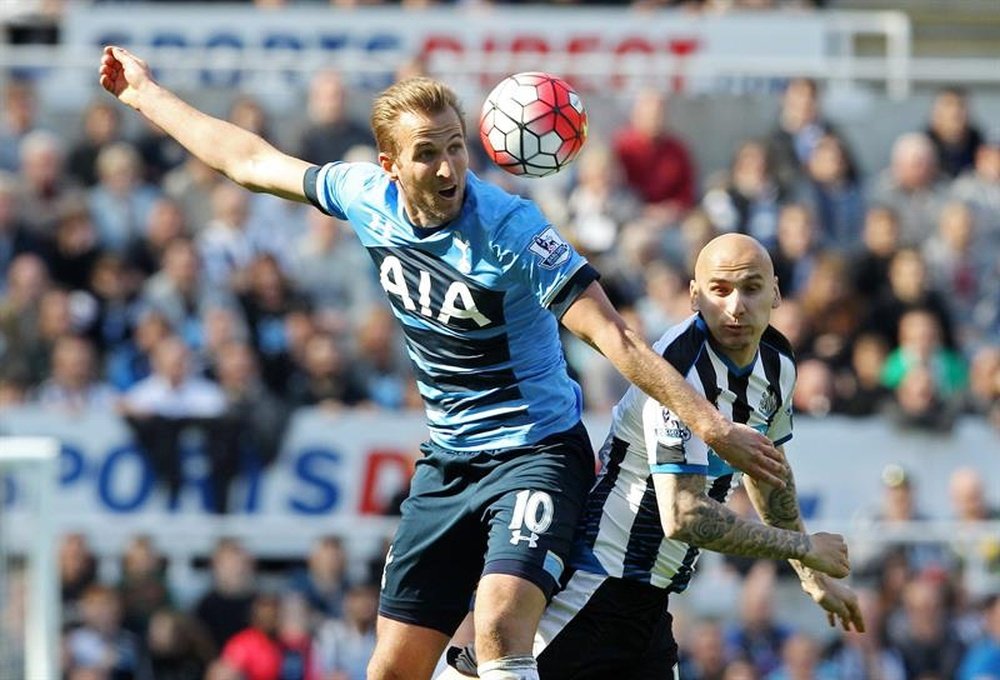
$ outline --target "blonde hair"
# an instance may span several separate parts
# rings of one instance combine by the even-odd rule
[[[450,108],[458,115],[464,135],[466,130],[464,113],[456,95],[451,89],[436,80],[425,77],[416,77],[403,80],[392,85],[377,96],[373,104],[370,123],[379,151],[393,156],[399,151],[395,131],[400,114],[407,112],[426,114],[438,114]]]

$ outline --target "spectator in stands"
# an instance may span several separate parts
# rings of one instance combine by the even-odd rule
[[[796,356],[804,359],[808,357],[804,344],[807,339],[807,323],[801,302],[793,298],[783,298],[780,306],[772,311],[771,318],[771,325],[782,333],[789,341]]]
[[[118,142],[108,146],[99,153],[96,164],[99,183],[90,190],[89,199],[90,209],[102,248],[124,255],[135,240],[142,239],[152,208],[161,193],[157,187],[143,181],[141,158],[133,146],[125,142]]]
[[[820,648],[816,640],[802,632],[795,632],[790,635],[782,645],[781,654],[781,665],[773,671],[765,676],[765,680],[832,680],[832,675],[820,663]]]
[[[954,557],[946,546],[919,540],[903,539],[884,543],[880,559],[883,582],[882,590],[889,611],[903,604],[907,583],[912,576],[926,571],[930,573],[945,571],[954,566]],[[893,525],[925,521],[928,517],[921,511],[917,497],[916,483],[909,472],[900,465],[893,463],[885,466],[880,476],[883,491],[879,509],[875,512],[873,519],[878,522]]]
[[[855,292],[864,299],[874,300],[889,292],[889,266],[893,257],[900,247],[898,218],[893,210],[885,206],[875,205],[868,209],[865,216],[861,242],[849,252],[850,275]]]
[[[808,278],[798,297],[803,312],[805,324],[805,336],[802,341],[802,356],[819,358],[833,367],[843,366],[848,361],[848,344],[857,332],[863,309],[862,302],[852,289],[846,259],[831,250],[817,255]]]
[[[933,311],[916,307],[905,312],[900,319],[898,345],[888,356],[882,374],[883,383],[892,390],[898,388],[909,372],[919,366],[929,370],[937,390],[946,399],[957,400],[968,381],[968,373],[963,358],[956,352],[943,346],[941,325]]]
[[[780,211],[776,247],[770,252],[782,297],[796,297],[804,287],[811,275],[819,248],[819,238],[816,232],[813,216],[803,204],[791,203],[784,206]]]
[[[974,166],[974,154],[982,141],[982,135],[978,128],[970,123],[968,107],[968,97],[966,91],[959,87],[949,86],[939,91],[934,100],[926,133],[933,145],[937,158],[937,164],[943,174],[951,180]]]
[[[141,302],[144,307],[161,313],[191,348],[200,349],[204,343],[204,331],[201,320],[203,311],[214,306],[226,306],[231,304],[231,298],[227,292],[214,287],[202,277],[199,256],[190,240],[182,237],[170,242],[164,251],[162,269],[146,281],[141,294]]]
[[[172,600],[166,578],[166,559],[159,551],[150,535],[140,534],[130,538],[125,548],[121,563],[121,577],[118,587],[123,607],[123,626],[146,640],[150,620],[155,612],[169,606]]]
[[[164,608],[154,612],[149,622],[146,644],[148,648],[155,680],[205,680],[208,667],[215,654],[212,642],[203,628],[197,621],[185,614],[172,609]]]
[[[830,366],[822,360],[813,358],[798,361],[797,379],[793,396],[793,403],[796,413],[803,416],[822,418],[828,415],[832,410],[836,394],[834,388],[834,375]]]
[[[894,392],[895,399],[890,404],[887,412],[893,422],[904,429],[916,429],[937,432],[949,432],[955,421],[955,412],[951,404],[943,399],[930,369],[921,365],[909,371]]]
[[[212,496],[216,513],[230,511],[230,486],[241,470],[249,474],[257,472],[271,464],[278,456],[290,414],[288,408],[270,393],[260,379],[256,357],[253,351],[245,342],[232,341],[223,345],[217,355],[216,367],[218,380],[226,398],[225,414],[218,437],[214,439],[216,445],[209,453]]]
[[[865,204],[863,192],[859,182],[852,172],[843,140],[834,134],[825,134],[817,142],[808,160],[805,179],[798,189],[802,199],[810,208],[817,221],[820,241],[824,247],[847,251],[859,240],[862,226],[864,222]]]
[[[70,290],[86,289],[89,285],[91,274],[100,252],[98,245],[96,232],[86,203],[81,196],[68,196],[61,201],[57,208],[57,219],[49,246],[43,253],[55,283]]]
[[[877,591],[859,587],[856,591],[866,630],[864,634],[848,630],[835,640],[824,656],[827,660],[825,667],[831,678],[838,680],[908,680],[900,652],[886,638],[884,610]]]
[[[702,199],[701,206],[719,232],[736,232],[748,234],[758,240],[767,248],[773,248],[776,242],[779,207],[789,199],[787,193],[778,183],[768,162],[766,147],[762,142],[751,140],[741,144],[734,156],[728,176],[714,183]]]
[[[374,146],[374,140],[366,127],[352,119],[346,107],[347,89],[338,71],[328,68],[319,70],[313,75],[309,85],[307,112],[308,122],[294,150],[295,156],[316,164],[322,164],[333,158],[338,159],[343,158],[348,150],[357,145]]]
[[[83,136],[72,144],[68,153],[66,166],[69,176],[84,187],[92,187],[98,182],[97,159],[102,151],[122,139],[120,109],[103,99],[91,101],[83,113]]]
[[[340,537],[332,535],[323,535],[313,541],[308,554],[305,568],[296,571],[291,575],[288,585],[291,591],[303,594],[315,614],[320,618],[340,618],[343,613],[343,601],[349,586],[347,571],[347,554]]]
[[[311,647],[308,635],[302,638],[302,631],[295,631],[298,637],[293,641],[282,638],[282,602],[278,595],[265,593],[257,596],[252,603],[250,625],[232,636],[222,649],[221,658],[225,663],[239,671],[243,680],[282,680],[287,677],[300,678],[310,680]]]
[[[217,384],[192,374],[190,367],[190,351],[180,338],[172,336],[161,340],[153,351],[153,373],[133,386],[124,396],[120,408],[134,432],[158,481],[166,486],[169,508],[176,508],[183,483],[180,441],[182,432],[194,427],[206,437],[209,452],[216,450],[217,440],[221,435],[220,422],[226,407],[225,395]]]
[[[13,261],[17,256],[27,252],[39,253],[42,245],[30,234],[19,215],[16,202],[17,198],[17,181],[15,176],[0,169],[0,298],[6,287],[6,281],[2,274],[8,271]]]
[[[956,676],[956,680],[979,680],[983,678],[991,678],[1000,677],[1000,594],[995,593],[985,598],[982,606],[984,625],[984,630],[981,639],[971,646],[964,655]]]
[[[88,329],[88,334],[93,340],[102,354],[129,343],[140,312],[138,297],[138,278],[135,272],[127,270],[121,258],[111,253],[101,256],[95,263],[88,286],[90,293],[89,303],[94,307]]]
[[[951,349],[956,346],[951,314],[947,301],[931,284],[925,263],[918,250],[902,249],[891,258],[889,272],[889,291],[876,300],[869,308],[867,318],[862,325],[867,330],[880,334],[892,347],[896,347],[899,340],[899,322],[905,312],[917,307],[929,310],[936,316],[941,328],[943,345]]]
[[[974,209],[978,229],[977,238],[977,248],[982,247],[985,252],[995,257],[1000,253],[1000,126],[981,142],[976,152],[974,167],[960,175],[952,185],[951,195]]]
[[[155,347],[172,333],[170,325],[164,315],[150,309],[139,314],[135,329],[130,339],[110,350],[106,363],[106,373],[109,381],[117,390],[124,392],[152,373],[152,354]]]
[[[356,354],[354,361],[359,380],[374,404],[383,409],[395,410],[420,407],[411,400],[411,384],[414,380],[399,331],[390,311],[384,305],[373,305],[358,326],[355,337]]]
[[[135,240],[125,255],[125,259],[131,269],[135,270],[144,278],[156,273],[160,266],[166,248],[174,239],[189,236],[190,232],[184,213],[179,203],[171,198],[162,195],[152,204],[143,232],[143,238]]]
[[[725,641],[728,658],[742,658],[750,661],[764,677],[780,665],[781,649],[791,631],[774,619],[775,563],[760,559],[751,569],[745,579],[740,597],[738,622],[725,632]]]
[[[343,347],[331,334],[324,332],[316,332],[306,343],[302,364],[296,374],[292,376],[289,388],[290,399],[298,406],[320,406],[329,410],[338,410],[346,406],[355,406],[367,400],[368,396],[352,363],[346,355]]]
[[[903,594],[903,614],[899,631],[890,631],[902,656],[908,678],[936,677],[941,678],[954,678],[966,649],[951,624],[940,579],[935,580],[927,576],[915,578],[908,583]]]
[[[95,668],[107,673],[112,680],[153,680],[152,669],[142,641],[138,636],[122,627],[122,607],[120,597],[115,590],[107,586],[94,584],[83,593],[80,603],[81,622],[66,633],[65,644],[67,668]]]
[[[696,173],[690,152],[682,140],[669,132],[666,95],[662,89],[646,88],[639,92],[632,106],[629,124],[615,133],[613,145],[614,152],[624,172],[625,183],[643,203],[643,218],[656,228],[676,226],[687,211],[693,207],[696,197]]]
[[[640,216],[641,207],[634,192],[623,181],[623,172],[620,160],[610,149],[593,140],[584,150],[576,163],[576,182],[565,202],[567,223],[565,233],[577,246],[598,260],[614,249],[621,230]]]
[[[933,145],[925,135],[918,133],[907,133],[896,139],[892,151],[891,165],[877,177],[870,195],[873,202],[891,207],[899,218],[901,243],[906,246],[917,247],[935,230],[939,213],[946,198],[947,185],[942,181]]]
[[[200,233],[212,219],[212,197],[216,188],[224,182],[224,178],[194,156],[187,156],[181,165],[167,173],[162,182],[164,192],[181,206],[187,224],[194,235]]]
[[[73,532],[64,534],[59,543],[57,558],[62,608],[62,620],[68,623],[74,623],[78,621],[77,605],[84,592],[97,582],[97,558],[85,534]]]
[[[942,293],[947,300],[957,326],[963,346],[971,343],[976,337],[972,328],[974,309],[980,297],[980,282],[985,280],[988,274],[989,263],[976,248],[974,213],[961,202],[950,202],[942,209],[937,232],[923,245],[922,252],[932,287]]]
[[[834,383],[836,394],[833,407],[834,412],[855,417],[863,417],[881,414],[886,408],[892,397],[892,391],[882,384],[882,371],[890,349],[880,336],[870,333],[862,333],[852,341],[850,351],[851,355],[850,366],[840,370],[836,374]]]
[[[64,173],[65,146],[61,139],[52,133],[38,129],[25,136],[20,147],[21,168],[18,201],[21,217],[29,234],[36,240],[46,244],[51,243],[59,215],[58,211],[64,199],[81,192]]]
[[[994,424],[1000,425],[1000,346],[994,345],[986,345],[977,350],[971,359],[969,372],[970,378],[967,410],[972,413],[986,416],[991,419]]]
[[[52,352],[52,375],[42,383],[35,396],[35,401],[44,407],[60,409],[73,413],[92,410],[111,411],[118,399],[116,391],[107,383],[100,379],[94,349],[91,343],[86,339],[66,334],[56,340]]]
[[[256,255],[267,250],[265,242],[255,224],[250,218],[249,207],[250,193],[238,186],[227,182],[216,187],[212,195],[213,218],[196,239],[206,278],[212,285],[234,291],[246,290],[249,266]]]
[[[313,670],[317,677],[338,680],[364,680],[366,667],[375,646],[375,626],[378,603],[378,591],[373,585],[355,585],[347,592],[344,603],[344,614],[342,619],[330,619],[317,631]]]
[[[726,660],[722,628],[718,621],[707,619],[695,622],[690,632],[690,645],[682,646],[682,652],[679,664],[679,676],[687,680],[712,680],[721,679],[726,668]]]
[[[10,366],[19,362],[14,358],[22,355],[33,341],[37,334],[39,303],[49,286],[48,270],[43,260],[35,254],[25,253],[15,257],[7,271],[5,293],[0,299],[0,358]]]
[[[195,616],[206,629],[217,649],[222,649],[231,637],[250,624],[251,607],[255,597],[255,565],[252,557],[240,542],[232,538],[222,538],[216,544],[211,557],[212,587],[196,603],[193,609]]]
[[[635,320],[635,328],[641,329],[643,337],[658,339],[667,329],[691,315],[689,282],[691,278],[677,266],[661,258],[651,262],[642,272],[642,280],[643,288],[635,295],[629,288],[621,285],[607,287],[617,296],[616,307],[630,309]],[[619,394],[610,405],[616,403],[621,395]]]
[[[953,471],[948,484],[949,497],[953,516],[959,522],[970,525],[974,528],[978,523],[1000,520],[1000,509],[991,507],[987,498],[984,483],[984,471],[968,466],[962,466]],[[989,579],[1000,576],[1000,537],[993,536],[974,542],[957,542],[955,546],[963,559],[965,580],[970,586],[984,588]],[[974,584],[968,583],[974,580],[979,580]]]
[[[34,86],[29,80],[12,78],[6,79],[2,97],[2,111],[0,111],[0,170],[18,172],[21,168],[20,146],[26,136],[36,128],[37,99]]]
[[[294,245],[289,273],[299,288],[312,302],[327,329],[338,334],[347,333],[362,320],[377,300],[375,281],[370,272],[370,259],[351,232],[349,224],[312,209],[307,216],[308,230]]]
[[[247,265],[245,276],[246,286],[238,299],[255,350],[260,362],[261,376],[268,389],[277,394],[285,394],[287,390],[287,379],[293,368],[293,360],[290,353],[285,321],[287,314],[294,310],[309,310],[310,306],[307,299],[297,291],[281,270],[277,260],[274,256],[265,253],[254,256]]]
[[[20,352],[19,358],[11,358],[15,361],[22,361],[30,373],[32,382],[37,384],[51,374],[52,353],[57,341],[64,336],[77,335],[82,330],[75,321],[70,302],[70,295],[66,290],[54,288],[45,292],[39,302],[37,325],[27,344],[19,348]]]
[[[155,185],[159,185],[165,175],[182,164],[187,157],[187,152],[161,129],[142,118],[143,129],[132,142],[141,156],[146,181]]]
[[[822,116],[820,111],[818,89],[816,82],[810,78],[798,77],[790,80],[784,92],[777,126],[770,134],[767,140],[768,162],[779,184],[787,191],[793,190],[805,176],[807,166],[824,136],[835,134],[833,127]],[[856,180],[856,173],[846,148],[841,145],[846,175],[852,180]]]

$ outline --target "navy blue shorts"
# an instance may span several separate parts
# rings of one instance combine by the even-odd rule
[[[595,479],[595,457],[583,423],[529,446],[488,452],[453,452],[429,443],[422,445],[424,456],[416,465],[409,496],[402,505],[402,518],[385,564],[379,614],[392,619],[432,628],[451,636],[470,609],[471,599],[482,575],[492,573],[516,575],[536,584],[549,598],[553,593],[572,545],[573,534],[587,494]]]

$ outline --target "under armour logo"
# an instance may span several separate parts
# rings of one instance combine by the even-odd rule
[[[372,215],[371,230],[379,232],[383,238],[387,239],[391,236],[393,229],[393,224],[387,219],[381,215],[373,212]]]
[[[537,548],[538,535],[532,532],[528,535],[523,535],[519,529],[513,531],[510,541],[511,545],[518,545],[520,541],[524,541],[528,542],[530,548]]]

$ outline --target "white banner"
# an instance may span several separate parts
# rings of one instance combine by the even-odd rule
[[[68,4],[61,40],[70,47],[95,48],[114,43],[134,48],[142,55],[153,49],[173,50],[173,59],[157,58],[153,62],[162,80],[174,86],[239,87],[263,94],[302,84],[310,71],[324,64],[334,65],[378,88],[389,83],[396,66],[416,57],[426,60],[434,73],[444,73],[454,87],[482,89],[513,70],[547,70],[574,77],[580,89],[617,89],[634,82],[629,78],[657,74],[652,84],[677,91],[687,88],[689,72],[711,73],[712,60],[793,59],[804,68],[826,54],[835,25],[822,13],[751,13],[703,14],[665,10],[647,12],[606,8],[556,7],[437,7],[417,10],[387,7],[341,8],[296,6],[267,10],[245,5],[144,5],[130,12],[113,5]],[[713,89],[744,89],[736,81],[717,74],[704,85]],[[194,48],[199,51],[197,63],[183,57]]]
[[[306,409],[298,412],[291,424],[279,458],[271,467],[242,480],[232,498],[232,514],[267,520],[318,517],[356,518],[377,515],[405,483],[427,432],[423,419],[415,414],[382,414],[363,411],[335,414]],[[1000,450],[997,433],[980,420],[965,419],[949,437],[900,432],[879,420],[856,421],[832,418],[824,420],[799,419],[786,450],[795,473],[804,517],[819,521],[844,522],[877,509],[880,496],[880,472],[887,463],[899,463],[911,473],[921,512],[933,519],[951,518],[946,485],[953,469],[967,464],[982,472],[992,504],[1000,506]],[[59,491],[53,510],[58,517],[205,517],[209,505],[205,454],[196,444],[184,447],[184,484],[179,507],[170,509],[124,422],[103,412],[71,416],[65,413],[30,407],[0,411],[0,431],[5,435],[53,435],[62,442]],[[595,449],[601,445],[608,428],[608,417],[601,415],[586,418]],[[18,488],[8,480],[7,510],[18,510]]]

